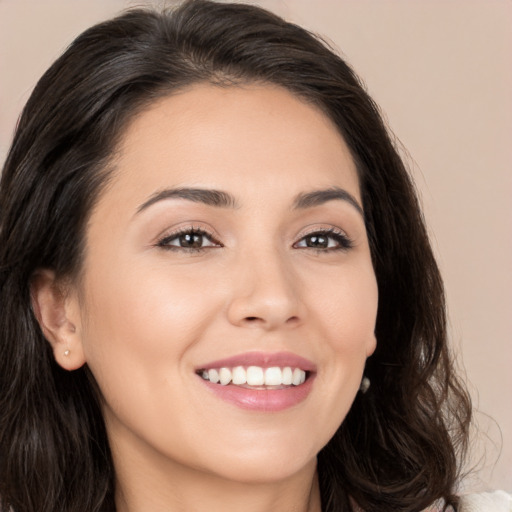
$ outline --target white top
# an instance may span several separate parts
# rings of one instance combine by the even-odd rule
[[[458,512],[512,512],[512,495],[502,490],[496,490],[498,491],[469,494],[460,496],[460,505],[458,508]],[[439,500],[439,501],[427,508],[422,512],[441,512],[445,510],[443,504],[444,500]],[[453,512],[453,508],[450,507],[446,510]],[[363,512],[362,509],[356,509],[360,512]]]
[[[499,491],[472,494],[461,496],[460,503],[460,512],[512,512],[512,495],[498,490]]]

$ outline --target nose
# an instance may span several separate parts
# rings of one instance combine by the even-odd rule
[[[242,327],[252,327],[270,331],[284,327],[293,327],[298,325],[302,322],[304,315],[304,307],[299,299],[300,295],[299,290],[300,284],[286,260],[274,252],[269,251],[264,254],[257,252],[250,256],[246,255],[241,257],[233,276],[234,283],[232,296],[228,308],[228,320],[234,325]]]

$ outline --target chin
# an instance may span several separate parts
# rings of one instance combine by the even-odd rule
[[[270,484],[284,481],[302,472],[314,472],[316,467],[316,455],[313,458],[300,461],[294,461],[290,463],[277,457],[270,457],[264,460],[248,460],[241,457],[230,467],[223,467],[219,476],[225,479],[246,484]]]
[[[225,451],[216,453],[207,463],[211,472],[215,473],[221,478],[242,483],[273,483],[285,480],[303,471],[314,472],[316,467],[317,448],[308,445],[306,441],[301,445],[297,443],[288,443],[283,441],[279,444],[274,443],[263,447],[261,443],[253,443],[250,449],[237,450],[229,449],[225,445]]]

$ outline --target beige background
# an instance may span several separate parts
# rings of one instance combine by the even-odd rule
[[[364,79],[370,92],[381,106],[394,132],[408,152],[407,157],[422,195],[427,219],[446,283],[453,344],[461,349],[464,366],[477,408],[480,432],[473,440],[473,460],[480,468],[467,482],[465,487],[479,490],[495,486],[512,492],[512,176],[512,1],[506,0],[261,0],[256,2],[327,37],[344,55]],[[81,30],[129,5],[146,3],[123,0],[0,0],[0,163],[4,160],[17,117],[38,77]]]

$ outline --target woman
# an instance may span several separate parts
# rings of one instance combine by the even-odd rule
[[[3,510],[28,511],[248,510],[403,511],[457,507],[455,489],[459,465],[466,448],[470,408],[468,395],[454,374],[447,344],[442,282],[431,251],[412,184],[375,108],[348,65],[307,32],[255,7],[200,1],[187,2],[170,14],[134,10],[83,33],[41,79],[26,106],[4,168],[0,188],[0,327],[1,351],[0,493]]]

